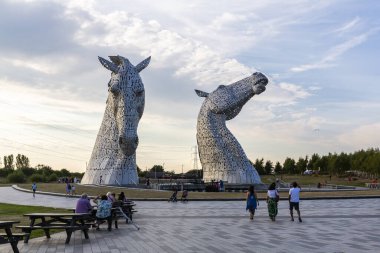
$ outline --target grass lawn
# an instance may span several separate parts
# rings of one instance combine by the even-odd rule
[[[365,179],[361,178],[353,177],[350,182],[347,177],[340,177],[332,176],[330,181],[330,176],[328,175],[279,175],[275,176],[271,175],[265,175],[260,177],[264,183],[269,183],[273,182],[278,178],[286,182],[290,183],[296,180],[301,187],[316,187],[317,183],[326,184],[343,185],[352,186],[356,186],[365,187],[365,183],[369,183],[370,181],[369,179]]]
[[[109,191],[114,192],[118,194],[123,191],[127,197],[132,199],[139,198],[148,198],[146,199],[163,198],[168,199],[173,192],[167,191],[144,190],[118,187],[107,187],[105,186],[101,187],[77,185],[76,190],[76,194],[81,194],[84,192],[92,196],[96,196],[101,194],[105,194]],[[303,192],[301,197],[327,197],[334,196],[338,197],[351,196],[361,196],[372,195],[370,196],[380,195],[380,190],[368,190],[364,191],[345,191],[323,192]],[[234,199],[245,198],[245,193],[239,192],[189,192],[189,199]],[[43,191],[61,193],[65,193],[65,184],[51,183],[40,183],[38,186],[38,190]],[[258,198],[266,198],[266,192],[258,192]],[[20,184],[19,186],[26,189],[30,189],[31,184]],[[287,193],[281,192],[280,196],[287,197]],[[177,196],[181,197],[181,192],[179,192]],[[307,186],[301,184],[302,187],[307,188]]]
[[[20,224],[14,224],[12,231],[22,232],[15,228],[15,226],[20,225],[29,225],[30,221],[28,217],[24,217],[23,214],[29,213],[42,212],[51,212],[55,213],[64,212],[68,212],[68,210],[66,209],[55,208],[36,206],[17,205],[0,203],[0,219],[4,221],[20,221]],[[31,234],[31,238],[40,237],[45,235],[43,230],[34,230]],[[49,232],[54,233],[63,231],[65,230],[59,230],[55,229]]]

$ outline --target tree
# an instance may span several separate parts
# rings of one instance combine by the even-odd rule
[[[45,177],[47,177],[54,172],[51,167],[46,165],[39,164],[36,166],[37,172],[37,173],[44,176]]]
[[[164,172],[164,169],[162,165],[154,165],[150,170],[150,172]]]
[[[307,168],[307,156],[306,159],[305,159],[301,157],[300,157],[298,161],[295,166],[295,172],[299,174],[303,173]]]
[[[295,174],[295,160],[291,158],[287,157],[284,162],[283,167],[283,169],[284,173],[289,174]]]
[[[274,169],[275,174],[281,174],[283,169],[280,163],[280,162],[277,161],[275,166]]]
[[[321,174],[327,174],[328,172],[328,158],[327,156],[323,156],[318,162],[318,167],[320,171]]]
[[[264,167],[265,173],[268,175],[272,174],[273,164],[270,160],[267,160]]]
[[[265,174],[264,165],[264,160],[262,157],[259,161],[259,159],[256,159],[254,164],[253,165],[258,173],[259,175],[263,175]]]
[[[4,156],[4,168],[7,169],[11,169],[13,170],[14,168],[14,164],[13,166],[14,160],[13,154],[10,155],[6,156]]]
[[[24,155],[18,154],[16,157],[16,167],[17,169],[28,168],[30,167],[29,160],[29,158]]]
[[[70,171],[64,168],[63,167],[60,171],[61,176],[64,177],[71,177],[71,175]]]
[[[319,163],[321,158],[320,157],[318,154],[314,153],[311,158],[308,164],[308,168],[314,170],[319,170]]]

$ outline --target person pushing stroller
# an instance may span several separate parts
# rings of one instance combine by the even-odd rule
[[[169,202],[177,202],[177,197],[178,191],[179,190],[175,189],[172,194],[168,201]]]

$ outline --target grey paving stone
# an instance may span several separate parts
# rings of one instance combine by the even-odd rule
[[[89,235],[90,239],[86,240],[80,231],[75,232],[69,245],[65,244],[66,232],[54,234],[51,239],[41,238],[31,239],[27,245],[19,241],[19,248],[21,253],[54,252],[60,253],[133,252],[244,252],[306,252],[310,253],[319,252],[379,252],[380,247],[378,241],[380,237],[380,199],[361,199],[359,200],[311,200],[301,202],[301,210],[304,222],[291,222],[289,218],[288,204],[284,201],[279,202],[279,215],[274,223],[269,220],[265,203],[261,203],[253,222],[250,221],[242,201],[222,202],[190,202],[186,204],[162,202],[137,202],[138,213],[134,216],[134,220],[140,227],[139,232],[131,225],[120,222],[119,228],[109,232],[104,228],[100,231],[90,230]],[[6,187],[0,187],[0,202],[6,202],[10,199],[20,199],[32,201],[35,205],[53,204],[59,207],[73,207],[77,200],[51,196],[46,196],[33,200],[30,194],[15,191]],[[0,253],[12,252],[9,244],[0,245]]]

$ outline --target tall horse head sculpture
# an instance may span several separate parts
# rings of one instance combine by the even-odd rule
[[[249,184],[262,182],[256,170],[249,161],[245,153],[239,143],[226,126],[226,121],[232,119],[238,115],[242,108],[249,99],[265,91],[268,80],[263,74],[256,72],[251,76],[234,83],[226,86],[220,85],[215,91],[208,93],[199,90],[195,90],[198,96],[206,98],[203,103],[198,116],[197,129],[197,139],[199,155],[203,170],[203,177],[204,181],[221,180],[231,183],[245,183]]]
[[[104,116],[89,163],[82,181],[83,184],[95,184],[99,183],[106,184],[138,184],[138,177],[136,167],[136,151],[139,141],[137,133],[137,129],[139,121],[143,114],[145,102],[145,93],[144,86],[139,74],[140,71],[147,67],[150,61],[150,57],[135,66],[130,63],[129,60],[121,56],[110,56],[110,61],[100,57],[99,58],[100,63],[107,69],[111,71],[111,78],[108,84],[108,96]]]

